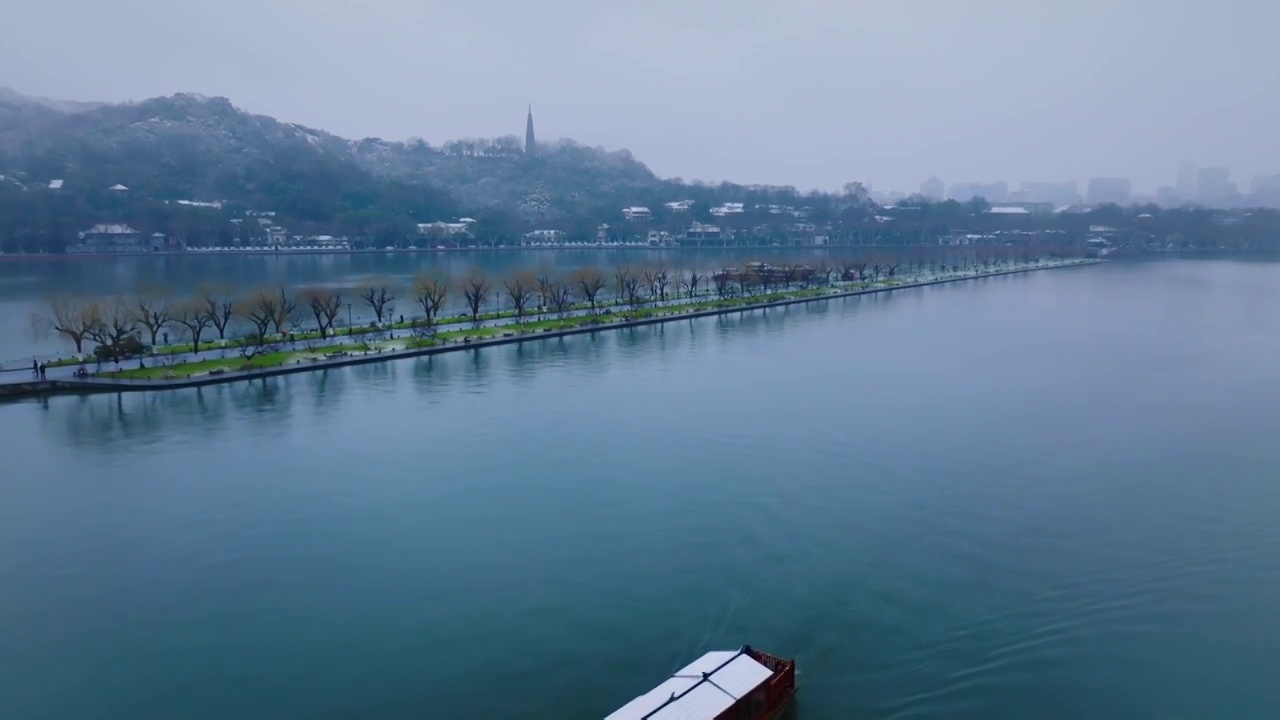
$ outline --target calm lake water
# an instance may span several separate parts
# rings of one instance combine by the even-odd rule
[[[1280,718],[1275,658],[1280,645],[1280,295],[1280,264],[1169,260],[1057,270],[435,357],[170,393],[58,398],[0,406],[0,718],[600,718],[703,651],[748,643],[800,660],[798,718]]]

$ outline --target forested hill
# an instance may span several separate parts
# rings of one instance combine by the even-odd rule
[[[115,105],[60,102],[26,97],[4,88],[0,98],[0,221],[25,233],[61,233],[97,222],[128,221],[145,226],[163,225],[164,201],[219,201],[239,209],[274,211],[291,229],[369,234],[397,233],[417,223],[485,213],[534,222],[589,214],[601,207],[616,208],[636,194],[652,195],[663,183],[626,151],[608,152],[567,142],[540,144],[536,158],[526,158],[518,139],[461,140],[435,148],[422,141],[347,140],[326,132],[238,110],[228,99],[185,94]],[[51,180],[63,180],[57,193],[32,194],[18,191],[46,188]],[[128,195],[108,190],[119,184],[128,188]]]

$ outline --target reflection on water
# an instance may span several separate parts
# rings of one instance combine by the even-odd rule
[[[436,389],[447,386],[449,382],[449,373],[450,363],[442,362],[438,356],[432,355],[409,360],[412,366],[413,387],[424,395],[428,395]]]
[[[0,718],[434,717],[600,718],[700,651],[748,642],[799,658],[805,689],[797,717],[1280,717],[1273,667],[1280,641],[1278,548],[1280,387],[1280,316],[1271,311],[1280,265],[1197,264],[1198,292],[1188,294],[1180,266],[1105,266],[806,304],[171,392],[59,397],[0,406]]]
[[[223,424],[228,408],[224,398],[216,397],[210,402],[210,395],[224,395],[212,388],[202,388],[189,391],[165,393],[98,395],[61,398],[44,403],[46,411],[42,414],[46,427],[54,427],[70,445],[92,448],[105,453],[132,453],[161,438],[166,427],[173,423],[199,422],[214,432]]]
[[[319,414],[340,411],[343,399],[351,388],[352,381],[349,374],[339,369],[326,369],[311,373],[305,373],[299,376],[299,383],[305,383],[310,390],[310,394],[314,399],[314,409]]]
[[[285,380],[283,376],[263,378],[245,382],[228,384],[226,397],[237,411],[257,430],[273,435],[278,435],[283,432],[285,423],[290,419],[293,408],[293,383]]]
[[[354,378],[368,383],[376,387],[383,387],[394,382],[398,365],[390,362],[376,362],[374,363],[367,363],[350,366],[350,373]]]
[[[173,428],[195,425],[214,435],[229,422],[246,422],[259,430],[276,431],[289,421],[292,407],[291,386],[277,378],[265,378],[258,380],[171,391],[81,395],[55,398],[41,402],[45,427],[55,429],[61,438],[75,446],[110,454],[136,452],[165,438]],[[320,400],[325,394],[321,392],[314,396]]]
[[[518,388],[544,373],[563,367],[585,368],[588,373],[610,373],[612,365],[630,366],[634,359],[696,351],[699,337],[728,351],[762,333],[782,332],[789,322],[822,318],[835,307],[846,314],[860,302],[856,297],[749,311],[667,323],[590,332],[483,349],[479,348],[382,363],[372,363],[173,391],[82,395],[41,401],[45,426],[55,428],[72,445],[107,453],[128,453],[164,438],[169,429],[197,424],[210,434],[229,424],[240,424],[266,436],[282,437],[299,414],[323,416],[340,411],[350,393],[396,392],[404,383],[423,396],[459,389],[466,393],[483,394],[495,372]]]

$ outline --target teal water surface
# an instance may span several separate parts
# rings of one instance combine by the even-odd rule
[[[0,406],[0,718],[600,718],[703,651],[749,643],[800,661],[798,718],[923,717],[1025,718],[1280,717],[1274,655],[1280,647],[1280,472],[1280,264],[1173,260],[1055,270],[195,390],[115,396],[63,397]]]

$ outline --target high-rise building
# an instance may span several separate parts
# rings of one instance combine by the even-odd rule
[[[963,183],[954,183],[949,186],[947,190],[947,199],[961,202],[965,202],[982,194],[980,183],[965,182]]]
[[[907,194],[901,191],[889,190],[870,190],[869,195],[870,199],[880,205],[892,205],[906,198]]]
[[[1250,185],[1251,203],[1255,205],[1271,207],[1280,207],[1280,174],[1272,174],[1270,175],[1260,175],[1253,177]]]
[[[1201,168],[1197,175],[1196,201],[1206,206],[1221,205],[1227,202],[1234,193],[1229,178],[1229,169],[1222,167]]]
[[[525,139],[525,155],[531,157],[536,154],[536,145],[532,113],[530,104],[528,110]]]
[[[1123,204],[1129,202],[1131,195],[1131,184],[1129,178],[1117,177],[1095,177],[1088,180],[1086,201],[1092,205],[1110,203]]]
[[[951,184],[947,191],[948,199],[963,202],[979,197],[983,198],[989,202],[1003,202],[1007,200],[1009,195],[1007,182],[1002,181],[991,183],[967,182]]]
[[[1196,167],[1190,163],[1184,163],[1179,167],[1176,184],[1173,190],[1181,197],[1184,202],[1188,202],[1192,200],[1196,197]]]
[[[952,183],[946,190],[947,199],[962,202],[968,201],[979,194],[978,184],[974,183]]]
[[[1079,204],[1081,200],[1078,190],[1078,184],[1074,181],[1067,181],[1063,182],[1022,182],[1020,191],[1027,202],[1051,203],[1059,207]]]
[[[941,200],[944,196],[945,187],[943,182],[936,175],[932,175],[920,184],[920,193],[927,198],[931,200]]]
[[[1165,207],[1176,207],[1186,202],[1186,200],[1174,187],[1166,186],[1158,187],[1155,198],[1158,205]]]

